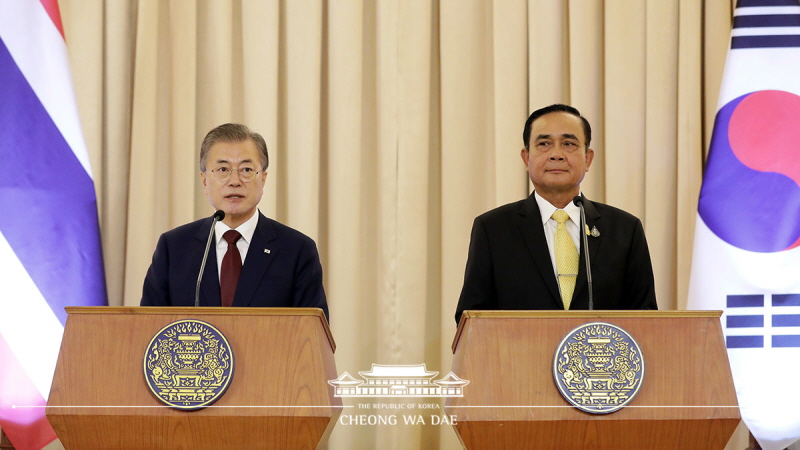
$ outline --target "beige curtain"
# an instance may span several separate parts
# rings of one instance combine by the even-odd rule
[[[730,30],[731,0],[124,0],[60,0],[84,130],[91,157],[99,200],[110,304],[138,305],[143,278],[160,232],[212,213],[200,187],[197,163],[200,139],[214,126],[229,121],[243,122],[265,135],[272,159],[261,211],[315,238],[321,253],[340,373],[368,370],[371,364],[426,364],[429,370],[449,372],[456,303],[462,282],[472,218],[490,208],[525,197],[530,189],[519,153],[524,120],[533,109],[555,102],[572,103],[592,122],[597,159],[582,188],[589,198],[623,208],[643,219],[653,258],[660,309],[684,308],[704,150],[708,142]],[[331,438],[330,449],[460,449],[451,427],[337,426]]]

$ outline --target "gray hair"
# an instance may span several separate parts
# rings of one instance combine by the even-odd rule
[[[269,164],[268,152],[265,140],[259,133],[251,131],[247,126],[241,124],[231,123],[226,123],[211,130],[205,137],[201,145],[199,166],[201,172],[205,172],[209,152],[212,146],[218,142],[242,142],[252,138],[259,151],[262,168],[265,172]]]

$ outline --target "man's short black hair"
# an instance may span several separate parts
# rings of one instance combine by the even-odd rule
[[[533,112],[526,121],[523,133],[523,140],[525,148],[529,149],[531,129],[533,122],[538,118],[544,115],[555,112],[565,112],[580,118],[583,124],[584,132],[586,140],[585,144],[585,148],[588,149],[591,141],[591,127],[587,119],[583,117],[577,109],[571,106],[562,104],[555,104],[539,109]]]
[[[209,153],[212,146],[218,142],[229,142],[233,143],[253,140],[258,150],[261,164],[262,170],[266,171],[269,165],[269,158],[267,146],[265,140],[259,133],[251,131],[247,126],[235,123],[226,123],[215,128],[208,132],[201,144],[199,166],[201,172],[205,172]]]

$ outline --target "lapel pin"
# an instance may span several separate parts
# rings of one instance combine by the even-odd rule
[[[596,227],[593,227],[591,231],[591,236],[594,237],[599,237],[600,235],[600,233]]]
[[[591,235],[588,225],[585,224],[585,232],[587,236],[590,235]]]
[[[271,250],[270,252],[270,249],[264,249],[264,253],[266,254],[270,254]]]

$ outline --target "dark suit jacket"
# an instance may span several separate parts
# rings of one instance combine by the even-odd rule
[[[455,317],[458,322],[464,310],[558,310],[563,308],[556,277],[549,253],[540,212],[533,194],[526,199],[499,207],[476,218],[473,225],[464,282]],[[610,310],[621,309],[657,309],[651,260],[642,225],[639,219],[624,211],[604,204],[590,202],[584,198],[586,221],[590,230],[595,226],[600,233],[599,237],[587,236],[592,269],[594,309]],[[588,309],[588,288],[583,245],[581,241],[579,272],[570,310]]]
[[[297,231],[264,216],[259,212],[258,222],[243,265],[232,306],[253,307],[314,307],[323,309],[327,318],[328,312],[326,298],[322,283],[322,270],[316,245],[312,239]],[[152,262],[145,278],[141,306],[193,306],[195,301],[195,288],[212,219],[206,218],[176,228],[161,235],[154,253]],[[220,287],[215,246],[212,242],[200,288],[200,306],[221,306]]]

